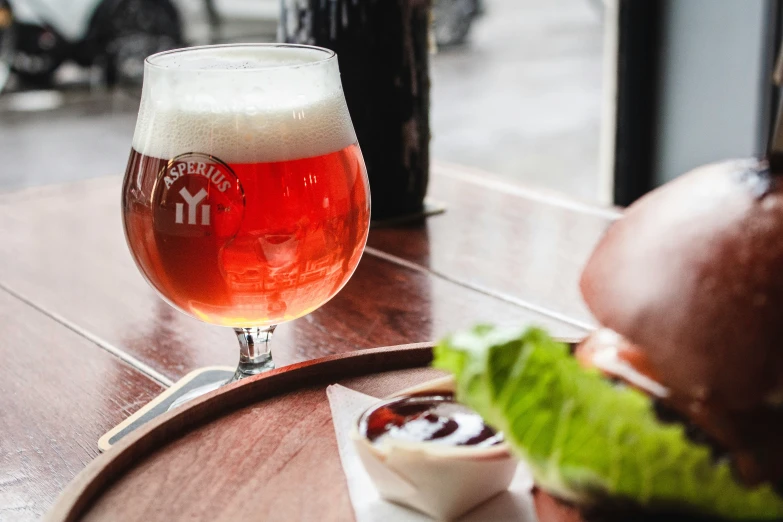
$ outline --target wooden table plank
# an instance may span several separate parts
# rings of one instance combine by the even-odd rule
[[[89,341],[4,291],[0,290],[0,354],[2,361],[0,372],[0,520],[37,520],[52,503],[62,488],[90,461],[98,454],[97,443],[98,437],[160,393],[163,387]]]
[[[5,363],[0,371],[0,518],[28,519],[38,516],[70,478],[97,453],[95,442],[98,436],[160,392],[163,386],[201,365],[235,365],[237,344],[230,330],[201,323],[168,307],[143,280],[130,257],[121,228],[119,202],[120,178],[112,177],[0,195],[0,342],[0,353]],[[278,365],[368,347],[432,340],[454,329],[481,321],[508,324],[536,323],[561,336],[579,336],[591,319],[579,302],[575,283],[582,262],[614,214],[564,200],[473,179],[469,173],[436,167],[431,194],[449,205],[447,214],[428,220],[425,227],[377,230],[371,232],[370,247],[351,281],[331,302],[307,317],[280,326],[273,342]]]
[[[25,191],[0,197],[0,226],[5,240],[0,245],[0,284],[72,327],[148,372],[165,380],[175,380],[196,367],[215,364],[234,365],[237,357],[236,339],[229,330],[204,324],[173,310],[159,299],[142,278],[128,253],[121,227],[119,206],[120,178],[103,178],[89,181]],[[578,336],[582,330],[519,306],[474,291],[415,267],[409,268],[366,254],[353,278],[337,297],[313,314],[279,327],[274,340],[275,359],[282,364],[355,349],[432,340],[451,330],[480,321],[518,324],[533,322],[550,328],[555,335]]]
[[[221,416],[156,445],[154,454],[114,455],[120,478],[97,497],[84,518],[76,518],[83,522],[112,520],[146,522],[192,519],[218,522],[244,520],[252,511],[252,521],[295,521],[344,522],[354,520],[343,469],[340,461],[330,408],[324,386],[338,379],[330,378],[325,382],[314,372],[311,379],[298,376],[294,390],[263,400],[247,389],[239,392],[250,405],[238,409],[218,399],[215,409],[221,409]],[[431,368],[412,368],[404,370],[375,373],[339,380],[344,386],[379,398],[444,375]],[[363,362],[353,361],[343,366],[361,374]]]
[[[369,253],[380,252],[425,268],[431,272],[466,286],[583,326],[592,326],[594,321],[582,301],[578,289],[578,280],[583,264],[608,225],[620,215],[618,211],[576,202],[554,193],[532,190],[507,183],[488,174],[461,167],[443,165],[434,163],[428,196],[447,205],[446,213],[428,219],[425,226],[404,227],[373,230],[368,241]]]

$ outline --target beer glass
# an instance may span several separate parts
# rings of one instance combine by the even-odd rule
[[[136,264],[148,282],[170,305],[204,322],[233,328],[240,342],[240,360],[233,381],[274,368],[269,342],[277,324],[304,316],[327,302],[345,285],[360,260],[367,237],[370,217],[370,196],[365,166],[344,98],[335,52],[318,47],[276,44],[245,44],[198,47],[159,53],[146,59],[140,108],[123,187],[122,206],[126,239]]]

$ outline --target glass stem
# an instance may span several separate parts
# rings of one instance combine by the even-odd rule
[[[240,344],[240,356],[238,368],[230,382],[234,382],[246,377],[258,374],[275,368],[270,347],[270,341],[276,325],[265,327],[241,328],[234,329]]]

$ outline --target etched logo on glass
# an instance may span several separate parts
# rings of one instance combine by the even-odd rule
[[[171,159],[158,175],[153,196],[155,228],[158,232],[174,236],[226,238],[235,236],[241,225],[244,214],[244,193],[240,182],[229,165],[210,155],[199,153],[187,153]]]

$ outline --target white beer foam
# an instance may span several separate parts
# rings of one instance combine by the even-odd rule
[[[167,159],[189,152],[209,153],[228,163],[274,162],[317,156],[340,150],[357,141],[342,91],[336,60],[312,62],[325,56],[323,52],[294,49],[289,53],[260,53],[258,48],[244,49],[240,47],[216,58],[208,53],[192,52],[174,54],[160,65],[155,62],[146,66],[142,98],[133,143],[134,150],[144,155]],[[280,67],[294,63],[301,67]]]

